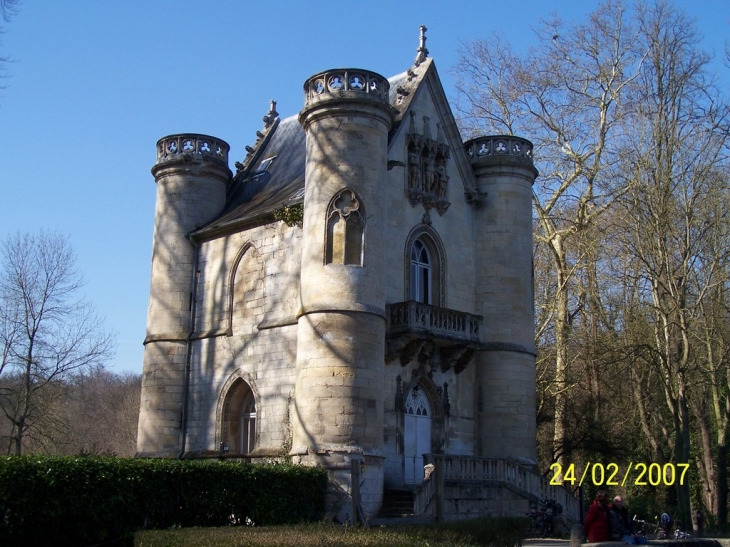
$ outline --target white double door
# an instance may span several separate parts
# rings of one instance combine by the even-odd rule
[[[419,386],[415,386],[409,393],[406,401],[404,417],[404,444],[405,484],[418,484],[422,482],[424,477],[424,471],[423,454],[431,452],[431,426],[432,412],[426,396]]]

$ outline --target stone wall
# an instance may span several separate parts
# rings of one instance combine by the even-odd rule
[[[222,426],[223,405],[228,390],[236,379],[241,378],[250,386],[256,396],[257,422],[256,455],[287,455],[291,442],[291,405],[296,374],[296,350],[297,338],[296,315],[299,305],[299,257],[301,241],[301,230],[278,221],[203,243],[200,248],[197,307],[196,336],[202,337],[194,342],[191,377],[191,410],[188,428],[188,451],[192,454],[217,453],[221,442],[226,441]]]

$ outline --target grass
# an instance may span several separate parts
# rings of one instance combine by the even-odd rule
[[[290,526],[212,528],[195,528],[145,531],[137,533],[134,540],[135,547],[353,547],[411,547],[415,546],[444,547],[491,545],[498,547],[512,547],[521,542],[520,534],[515,535],[513,530],[520,527],[510,522],[505,527],[503,520],[518,521],[522,519],[479,519],[471,521],[434,525],[369,528],[348,527],[326,523],[306,524]]]

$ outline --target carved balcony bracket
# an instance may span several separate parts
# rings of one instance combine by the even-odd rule
[[[445,372],[453,368],[456,373],[460,373],[471,361],[483,344],[482,317],[466,313],[411,301],[385,306],[388,319],[385,362],[392,362],[397,358],[403,367],[417,359],[420,367],[433,372],[437,370]]]

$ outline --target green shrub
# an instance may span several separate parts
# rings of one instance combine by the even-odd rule
[[[145,460],[101,457],[70,458],[25,456],[0,458],[0,545],[66,545],[83,546],[133,534],[137,529],[244,524],[247,517],[258,525],[281,524],[317,520],[324,512],[327,477],[325,470],[284,464],[256,465],[211,461]]]

